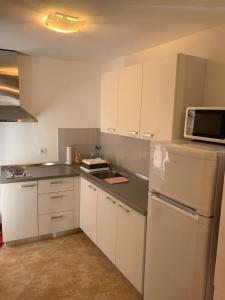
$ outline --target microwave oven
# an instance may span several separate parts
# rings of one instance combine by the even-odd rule
[[[186,111],[185,125],[184,132],[184,137],[190,139],[194,140],[198,140],[225,144],[225,107],[188,107]]]

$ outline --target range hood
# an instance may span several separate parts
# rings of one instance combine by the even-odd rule
[[[18,54],[17,52],[8,50],[0,50],[0,122],[37,122],[38,120],[20,106],[19,93],[19,75],[17,58]]]

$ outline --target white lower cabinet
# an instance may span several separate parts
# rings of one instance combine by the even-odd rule
[[[44,180],[32,181],[13,183],[1,184],[0,189],[1,195],[1,207],[3,234],[4,242],[9,242],[51,233],[56,233],[79,228],[80,210],[80,177],[65,177],[63,178],[56,178]]]
[[[97,204],[98,190],[96,186],[86,180],[85,179],[81,178],[81,182],[80,201],[80,227],[88,236],[95,244],[96,242],[96,214]]]
[[[132,209],[123,204],[118,201],[117,208],[117,234],[116,257],[116,265],[118,268],[137,289],[141,294],[143,291],[143,276],[144,258],[145,240],[145,236],[146,218]]]
[[[55,178],[43,180],[39,180],[38,183],[38,194],[55,193],[53,192],[66,191],[73,190],[73,177],[64,177],[62,178]]]
[[[97,210],[97,245],[108,258],[115,264],[116,260],[116,248],[117,226],[117,200],[111,196],[99,189],[98,197]]]
[[[76,176],[75,178],[74,176],[74,228],[76,229],[80,228],[80,190],[81,180],[80,176]]]
[[[65,212],[61,212],[52,214],[43,215],[39,215],[39,235],[43,235],[47,234],[60,232],[68,230],[72,230],[73,228],[74,221],[73,220],[73,211],[63,211]]]
[[[117,267],[137,289],[141,294],[143,291],[143,274],[144,260],[145,238],[146,218],[140,214],[105,192],[100,189],[98,190],[97,209],[97,245],[103,252]]]
[[[74,186],[76,180],[72,177],[67,177],[65,178],[58,178],[38,181],[38,209],[39,231],[39,235],[55,233],[71,230],[74,228],[77,228],[78,221],[74,217],[75,206],[77,207],[77,204],[75,205],[75,200],[77,203],[78,200],[75,193]],[[77,187],[76,183],[75,190]]]
[[[37,206],[37,181],[31,181],[27,182],[11,183],[1,185],[1,206],[2,220],[3,234],[4,242],[8,242],[38,236],[38,229]]]
[[[64,192],[60,192],[47,194],[43,194],[38,196],[38,209],[39,215],[46,214],[61,212],[69,210],[73,211],[73,202],[74,196],[73,191],[68,191]]]

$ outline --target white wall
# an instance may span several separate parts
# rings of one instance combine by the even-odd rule
[[[132,64],[143,62],[147,60],[162,56],[166,56],[178,53],[184,53],[208,59],[208,63],[205,88],[205,105],[225,106],[225,30],[225,25],[223,25],[182,38],[169,43],[168,43],[152,48],[120,58],[102,66],[102,72],[108,71]]]
[[[56,60],[43,58],[37,58],[21,55],[19,57],[20,83],[21,102],[25,108],[38,119],[39,123],[0,123],[0,165],[11,164],[31,163],[57,160],[57,132],[58,128],[77,128],[81,127],[88,128],[94,128],[99,127],[100,75],[100,66],[96,64],[71,61]],[[40,148],[47,148],[47,154],[39,154]]]

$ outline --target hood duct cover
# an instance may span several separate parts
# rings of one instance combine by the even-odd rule
[[[0,50],[0,122],[37,122],[37,119],[30,114],[20,106],[19,95],[19,76],[17,58],[18,53],[14,51],[4,50]]]

